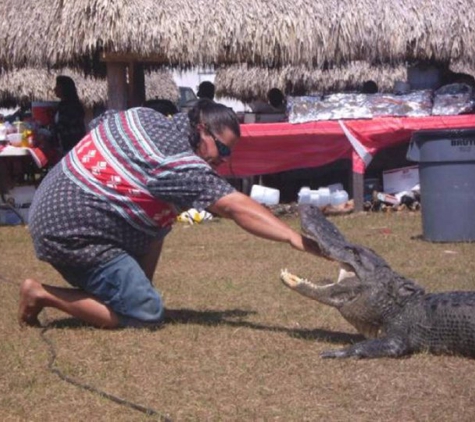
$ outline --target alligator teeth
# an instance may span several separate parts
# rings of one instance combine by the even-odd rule
[[[285,270],[281,270],[281,274],[280,277],[283,282],[289,287],[294,287],[298,285],[301,281],[302,280],[298,277],[288,272],[287,269],[283,269]]]
[[[355,272],[348,270],[349,266],[345,266],[343,265],[345,264],[341,265],[339,274],[337,282],[338,283],[347,278],[356,276],[355,275]]]

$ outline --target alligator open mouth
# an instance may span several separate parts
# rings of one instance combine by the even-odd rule
[[[326,288],[330,288],[334,286],[347,278],[354,277],[355,273],[342,268],[340,270],[339,276],[336,282],[328,282],[328,279],[323,279],[318,282],[310,281],[307,279],[303,278],[291,273],[286,269],[281,270],[280,278],[286,286],[294,290],[307,290],[311,291],[318,290],[320,291]]]
[[[337,262],[341,268],[336,282],[323,278],[318,283],[296,276],[285,269],[281,271],[280,278],[286,287],[320,303],[336,308],[344,319],[367,339],[342,349],[325,351],[320,355],[326,358],[359,357],[373,358],[380,357],[397,357],[418,351],[429,351],[436,354],[458,354],[475,358],[475,318],[474,313],[475,291],[456,291],[426,294],[423,287],[392,270],[388,263],[372,249],[347,241],[334,224],[326,219],[318,208],[302,204],[299,208],[302,235],[306,243],[306,249],[320,257]]]
[[[302,278],[290,273],[287,269],[281,270],[281,277],[285,284],[289,287],[294,287],[301,283],[307,282],[320,287],[328,286],[333,285],[340,282],[345,279],[357,276],[350,265],[340,263],[340,268],[339,272],[338,277],[335,283],[328,283],[328,279],[322,279],[324,280],[310,282],[310,281]]]
[[[282,269],[280,276],[282,282],[288,287],[304,296],[315,300],[321,303],[337,307],[341,310],[342,305],[352,307],[351,303],[355,300],[357,300],[357,296],[351,298],[345,297],[340,301],[334,294],[336,290],[340,290],[339,283],[348,278],[354,277],[354,273],[341,268],[339,280],[334,283],[318,284],[290,273],[287,269]],[[380,327],[379,325],[360,318],[358,314],[358,305],[354,314],[351,312],[344,312],[345,319],[356,328],[358,332],[368,338],[375,338],[379,335]]]

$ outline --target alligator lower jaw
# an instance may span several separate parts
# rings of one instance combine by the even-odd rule
[[[283,282],[290,288],[294,288],[299,285],[302,281],[303,280],[299,277],[293,274],[289,273],[287,269],[282,269],[281,272],[280,277]]]
[[[317,284],[306,279],[297,276],[291,273],[286,269],[282,269],[280,276],[281,280],[289,287],[293,289],[297,288],[300,285],[306,284],[312,286],[315,288],[323,288],[331,286],[337,283]]]

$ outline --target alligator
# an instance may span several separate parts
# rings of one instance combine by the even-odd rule
[[[282,270],[280,279],[289,288],[307,297],[336,308],[341,314],[366,339],[344,348],[325,351],[319,355],[324,358],[344,358],[348,357],[361,358],[400,357],[419,352],[475,357],[475,291],[456,291],[433,293],[427,293],[423,287],[392,270],[385,260],[369,248],[347,241],[333,223],[329,221],[317,207],[302,203],[299,207],[302,234],[306,243],[319,255],[340,264],[340,275],[336,282],[327,279],[317,284]]]

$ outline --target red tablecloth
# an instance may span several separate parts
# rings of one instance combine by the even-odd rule
[[[219,173],[225,176],[233,175],[240,177],[273,173],[295,169],[321,166],[343,158],[353,159],[353,172],[364,173],[365,165],[349,141],[338,121],[320,121],[300,124],[280,123],[248,124],[241,125],[241,138],[234,150],[231,160],[218,168]],[[363,146],[368,153],[372,155],[383,149],[402,143],[409,143],[412,133],[424,129],[475,128],[475,115],[408,117],[402,118],[385,117],[368,120],[343,120],[346,127]]]

